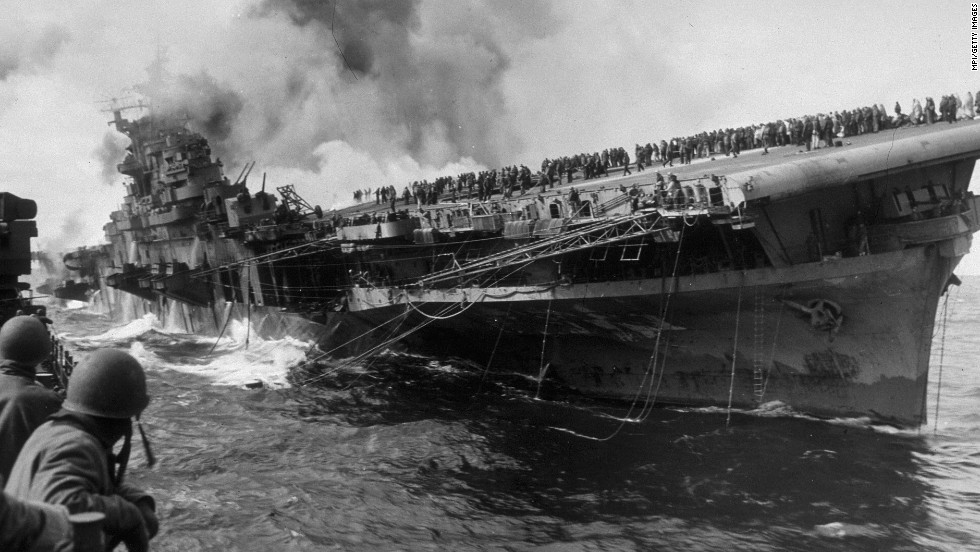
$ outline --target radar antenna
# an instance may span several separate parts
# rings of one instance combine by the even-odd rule
[[[141,99],[135,100],[129,97],[123,98],[113,98],[106,100],[100,100],[96,103],[105,104],[109,104],[109,107],[99,110],[104,113],[111,113],[115,116],[113,120],[108,121],[108,125],[116,124],[118,128],[123,121],[121,116],[122,112],[131,109],[150,109],[150,105]],[[121,127],[119,130],[122,131]]]
[[[110,104],[110,107],[99,110],[102,112],[109,112],[122,111],[130,109],[149,109],[150,105],[141,99],[134,101],[131,97],[121,98],[114,97],[106,100],[99,100],[95,103],[106,104]]]

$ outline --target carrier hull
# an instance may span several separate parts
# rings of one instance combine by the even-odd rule
[[[694,275],[673,279],[649,279],[539,288],[465,289],[414,294],[382,289],[357,289],[352,293],[351,312],[369,326],[412,325],[424,327],[407,340],[413,349],[462,356],[483,364],[489,361],[533,375],[558,378],[574,389],[593,396],[667,404],[755,407],[762,402],[779,401],[799,411],[821,416],[862,416],[903,425],[921,424],[926,420],[926,390],[934,318],[941,293],[959,258],[944,256],[942,247],[932,246],[878,255],[740,272]],[[828,324],[818,312],[799,308],[821,299],[840,306],[839,325]],[[392,304],[382,310],[373,306],[383,302]]]

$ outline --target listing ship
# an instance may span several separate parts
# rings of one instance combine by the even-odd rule
[[[230,320],[242,320],[263,337],[293,336],[316,344],[311,357],[363,358],[389,349],[457,356],[557,381],[587,395],[662,405],[709,405],[750,408],[776,400],[798,411],[826,417],[862,417],[903,426],[925,423],[928,373],[937,307],[980,224],[977,199],[967,190],[980,149],[980,121],[916,125],[836,139],[819,149],[779,147],[672,166],[669,174],[634,166],[630,175],[533,182],[533,187],[476,198],[445,194],[426,202],[370,201],[326,213],[303,200],[290,185],[267,191],[246,166],[232,182],[202,136],[185,128],[183,121],[150,114],[128,121],[119,108],[112,123],[132,141],[118,171],[129,177],[124,202],[104,228],[109,243],[69,254],[73,291],[89,288],[107,311],[126,318],[152,312],[193,332],[221,335]]]

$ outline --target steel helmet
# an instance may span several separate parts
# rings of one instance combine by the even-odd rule
[[[112,349],[99,349],[88,355],[72,372],[63,406],[67,410],[100,417],[120,419],[127,419],[139,415],[145,408],[149,402],[144,371],[139,362],[127,353]]]
[[[0,327],[0,358],[20,362],[26,364],[37,365],[49,357],[51,350],[51,342],[49,333],[44,323],[35,317],[27,315],[20,315],[10,319]]]

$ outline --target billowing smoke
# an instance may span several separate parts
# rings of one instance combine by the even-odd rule
[[[203,70],[194,74],[181,74],[174,76],[167,74],[164,67],[153,67],[160,72],[148,83],[136,88],[151,98],[155,115],[178,120],[185,120],[197,131],[208,137],[219,150],[232,133],[239,115],[243,107],[243,101],[239,94],[226,85],[222,85],[212,76]]]
[[[69,38],[69,31],[61,25],[49,24],[39,29],[27,28],[5,31],[0,39],[0,82],[15,72],[29,71],[48,62]]]
[[[315,99],[356,106],[353,121],[334,120],[315,140],[320,143],[339,138],[381,157],[407,153],[422,164],[438,166],[468,156],[487,166],[510,161],[521,146],[517,133],[508,127],[507,107],[501,87],[501,79],[511,62],[500,42],[510,38],[498,33],[531,17],[546,27],[553,22],[544,9],[530,8],[508,14],[505,6],[493,11],[481,2],[460,2],[453,6],[454,17],[439,16],[440,7],[414,0],[370,0],[359,2],[325,2],[313,0],[265,0],[255,17],[274,17],[283,14],[296,26],[308,33],[332,58],[331,63],[305,68],[309,81],[326,78],[338,85],[334,94]],[[364,127],[387,137],[382,143],[357,131],[362,120],[367,120]],[[353,95],[365,95],[378,100],[371,105],[365,105]]]
[[[106,132],[100,145],[91,155],[100,162],[102,180],[105,184],[110,185],[116,182],[120,177],[117,171],[117,164],[123,160],[127,152],[126,147],[126,141],[118,133],[110,132]]]
[[[418,0],[372,0],[340,3],[336,1],[298,0],[266,0],[255,12],[261,17],[284,11],[294,24],[301,27],[316,25],[318,34],[328,28],[337,47],[337,53],[344,62],[346,69],[361,75],[371,72],[375,62],[375,50],[381,47],[396,58],[411,53],[404,48],[408,43],[409,32],[419,29]],[[375,36],[371,38],[361,31],[368,31]],[[400,46],[399,50],[389,49]]]
[[[513,127],[502,85],[504,75],[511,63],[509,52],[531,37],[540,38],[542,29],[555,29],[559,26],[547,3],[497,5],[475,0],[456,1],[448,14],[444,3],[436,5],[418,0],[339,2],[304,0],[263,0],[245,15],[238,35],[231,37],[227,49],[247,51],[249,55],[214,59],[215,63],[190,74],[177,69],[166,87],[143,87],[153,101],[188,119],[189,126],[208,137],[215,153],[229,165],[239,166],[254,159],[262,165],[319,172],[327,169],[317,151],[321,144],[339,141],[362,153],[389,175],[388,167],[408,157],[431,170],[462,161],[470,165],[491,166],[512,163],[522,148],[519,129]]]
[[[46,251],[39,251],[34,252],[35,259],[39,262],[44,270],[50,275],[54,275],[58,274],[60,270],[58,266]]]

